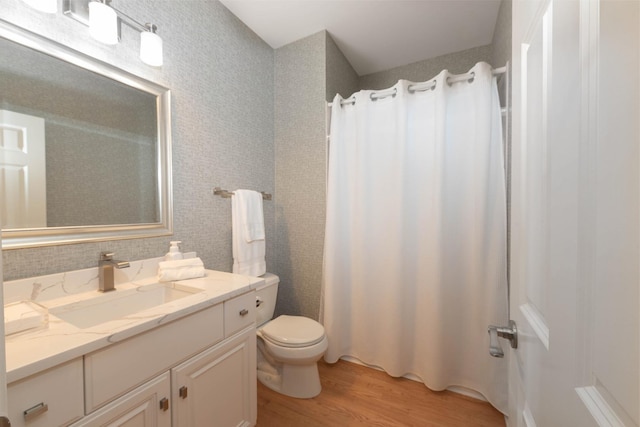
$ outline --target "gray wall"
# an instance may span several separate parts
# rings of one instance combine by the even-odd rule
[[[217,1],[198,0],[171,2],[160,0],[114,0],[113,5],[138,20],[155,23],[164,42],[164,65],[160,69],[147,66],[138,59],[139,34],[123,25],[122,42],[115,46],[104,46],[89,37],[87,28],[59,12],[55,15],[43,14],[28,7],[20,0],[0,0],[3,19],[170,88],[172,92],[173,124],[174,236],[39,248],[3,251],[4,280],[96,266],[100,250],[113,250],[120,259],[133,260],[160,256],[167,252],[169,240],[182,240],[184,251],[197,251],[208,268],[230,271],[232,263],[231,248],[231,201],[212,195],[212,188],[217,185],[227,189],[246,188],[275,193],[273,136],[274,132],[273,101],[274,51]],[[275,206],[274,202],[265,202],[268,268],[274,269]]]
[[[360,81],[360,89],[367,89],[378,90],[387,88],[393,86],[398,80],[403,79],[415,82],[420,82],[430,80],[444,69],[446,69],[455,74],[461,74],[466,72],[478,62],[482,61],[491,62],[492,45],[486,45],[428,59],[385,71],[361,76]]]
[[[512,57],[511,53],[512,45],[512,0],[502,0],[500,7],[492,41],[491,65],[495,67],[503,67]]]
[[[338,47],[332,38],[327,33],[326,42],[326,100],[330,103],[338,92],[343,98],[347,98],[351,95],[359,90],[360,82],[360,78]]]
[[[280,48],[275,51],[275,89],[276,95],[275,110],[276,197],[276,242],[278,254],[277,269],[280,279],[277,313],[302,314],[317,319],[321,265],[316,261],[322,259],[324,223],[324,161],[325,157],[324,132],[325,62],[325,32],[320,32],[306,38]]]
[[[300,314],[317,319],[319,311],[325,221],[326,153],[325,100],[330,92],[341,91],[346,96],[357,90],[357,75],[325,30],[278,49],[275,55],[275,124],[276,180],[276,241],[278,257],[276,272],[280,277],[279,296],[275,314]]]

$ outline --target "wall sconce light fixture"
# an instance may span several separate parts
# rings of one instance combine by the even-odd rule
[[[57,6],[58,0],[23,0],[26,4],[35,9],[45,13],[57,13]]]
[[[146,31],[141,31],[140,50],[140,57],[143,62],[149,65],[159,67],[163,65],[163,44],[162,40],[155,32],[157,28],[154,24],[145,24]]]
[[[88,5],[89,13],[89,25],[90,35],[95,39],[105,44],[114,45],[119,42],[118,20],[118,16],[115,10],[105,3],[96,1],[90,1]]]
[[[140,32],[140,57],[143,62],[149,65],[158,67],[163,65],[163,41],[156,33],[157,27],[153,24],[143,24],[110,5],[111,0],[63,0],[63,13],[68,16],[84,24],[89,26],[92,37],[105,44],[117,44],[120,39],[120,22]]]

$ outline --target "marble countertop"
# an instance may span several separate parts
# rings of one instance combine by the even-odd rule
[[[250,291],[263,284],[264,280],[260,278],[210,270],[206,270],[205,277],[174,282],[202,291],[174,301],[94,326],[81,329],[58,318],[50,312],[47,328],[20,333],[6,337],[6,363],[8,383],[14,382],[44,370],[126,339]],[[54,282],[53,277],[28,283],[31,294],[30,300],[51,309],[63,304],[85,300],[96,296],[98,287],[94,287],[92,272],[88,268],[86,272],[92,279],[88,282],[87,291],[79,287],[72,292],[63,292],[55,298],[40,300],[37,297],[43,289],[49,289],[42,284],[48,280]],[[116,291],[130,289],[158,282],[155,276],[137,278],[120,284],[116,281]],[[15,300],[20,298],[14,287],[8,281],[5,285],[5,300]],[[64,287],[64,279],[60,286]]]

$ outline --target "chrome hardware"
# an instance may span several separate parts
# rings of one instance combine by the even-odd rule
[[[43,402],[40,403],[28,409],[23,411],[23,414],[24,420],[28,422],[32,420],[42,414],[48,411],[48,405]]]
[[[162,411],[167,411],[169,408],[169,400],[166,398],[162,398],[159,402],[159,406]]]
[[[113,259],[114,254],[109,252],[101,252],[98,266],[99,270],[99,292],[107,292],[115,290],[114,279],[114,268],[126,268],[130,266],[129,262],[125,261],[119,261]]]
[[[179,397],[181,397],[183,399],[187,398],[188,394],[188,389],[186,386],[182,386],[179,390]]]
[[[235,193],[232,191],[225,190],[220,188],[221,187],[214,187],[213,192],[213,194],[219,196],[223,198],[231,198]],[[272,200],[272,194],[268,193],[264,191],[260,191],[261,195],[264,200]]]
[[[8,418],[4,416],[0,416],[0,427],[11,427],[11,424]]]
[[[256,307],[260,307],[264,302],[260,297],[256,297]]]
[[[490,347],[489,352],[491,356],[499,358],[505,357],[497,337],[501,337],[509,340],[512,348],[517,349],[518,345],[516,322],[510,319],[508,327],[502,327],[490,325],[488,328],[488,332],[490,337]]]
[[[240,316],[245,316],[250,312],[246,309],[242,309],[239,313]]]

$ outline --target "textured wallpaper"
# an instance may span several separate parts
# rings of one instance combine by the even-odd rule
[[[276,314],[300,314],[317,319],[319,314],[325,218],[326,188],[326,99],[332,98],[338,90],[346,97],[357,90],[358,76],[325,30],[276,50],[275,70],[275,116],[276,188],[278,196],[276,202],[277,265],[276,272],[281,278]]]
[[[278,49],[275,53],[275,112],[276,204],[276,242],[278,255],[276,272],[281,278],[276,313],[301,314],[317,319],[319,306],[325,207],[325,168],[326,146],[324,138],[325,108],[325,47],[326,33],[323,31]]]

